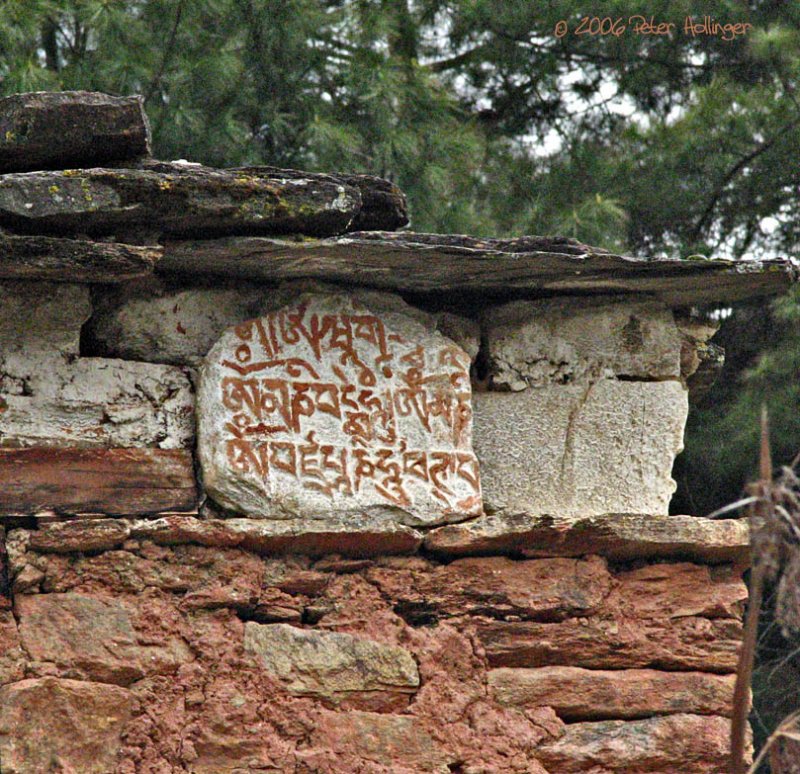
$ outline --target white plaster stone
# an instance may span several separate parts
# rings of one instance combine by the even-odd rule
[[[2,281],[0,285],[0,373],[3,359],[13,353],[53,353],[78,354],[81,327],[91,314],[91,308],[88,287],[81,285],[33,281]]]
[[[588,382],[529,389],[519,393],[484,392],[474,394],[474,446],[480,464],[485,510],[561,516],[588,516],[605,513],[629,513],[666,514],[675,485],[670,475],[674,457],[683,449],[683,433],[688,409],[687,392],[678,381],[646,382],[603,380],[595,383]]]
[[[678,378],[680,374],[681,337],[670,310],[658,301],[602,298],[554,299],[513,302],[491,310],[484,317],[489,351],[490,371],[494,385],[518,391],[530,386],[541,386],[551,383],[566,384],[588,378],[624,376],[652,379]]]
[[[168,449],[190,447],[194,436],[194,398],[189,380],[180,369],[170,366],[97,358],[80,358],[73,360],[55,354],[13,358],[12,365],[20,370],[5,374],[9,382],[16,380],[24,385],[24,391],[4,394],[5,409],[0,412],[0,446],[156,447]]]
[[[159,363],[197,366],[225,329],[262,313],[266,290],[250,283],[240,283],[236,286],[183,288],[172,289],[160,278],[149,279],[121,287],[103,288],[94,294],[95,310],[89,327],[95,351],[106,356]]]
[[[392,311],[377,312],[354,298],[343,293],[307,293],[297,298],[291,305],[228,330],[208,354],[200,374],[198,398],[198,450],[206,492],[223,507],[256,517],[321,520],[351,515],[355,522],[383,520],[412,526],[456,521],[481,512],[480,484],[471,442],[470,356],[395,298]]]

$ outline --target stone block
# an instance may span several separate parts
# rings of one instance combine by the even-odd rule
[[[0,100],[0,172],[83,166],[97,166],[102,163],[132,159],[148,155],[150,151],[150,131],[141,96],[118,96],[86,91],[36,92],[11,95]]]
[[[72,361],[53,355],[38,357],[22,357],[5,363],[3,379],[22,385],[21,389],[5,393],[5,411],[0,412],[0,446],[11,447],[43,446],[60,447],[153,447],[172,449],[191,447],[194,436],[194,395],[189,379],[176,367],[101,358],[81,358]]]
[[[312,734],[310,749],[298,753],[298,759],[305,761],[310,770],[375,771],[389,771],[407,774],[414,772],[430,772],[434,774],[446,774],[456,762],[456,756],[449,752],[412,716],[389,715],[352,711],[346,714],[329,712],[320,715]],[[532,774],[539,774],[538,768],[532,768]]]
[[[514,391],[522,390],[529,386],[544,386],[555,383],[567,384],[610,376],[622,376],[643,379],[677,379],[680,375],[681,338],[670,310],[661,302],[613,297],[566,298],[513,302],[485,313],[484,323],[488,344],[489,367],[493,385]]]
[[[687,393],[678,381],[638,382],[603,380],[593,383],[555,385],[513,393],[482,392],[474,395],[474,446],[479,462],[486,512],[545,514],[561,517],[617,513],[640,513],[666,515],[675,484],[670,475],[674,457],[683,447],[683,432],[688,409]]]
[[[16,621],[10,609],[0,609],[0,685],[23,679],[26,659],[21,647]]]
[[[133,617],[125,605],[116,600],[71,593],[18,595],[15,603],[21,642],[31,661],[54,666],[63,676],[127,686],[147,675],[174,673],[180,665],[193,659],[191,651],[177,633],[170,635],[163,633],[154,642],[152,634],[142,643],[134,627]]]
[[[489,672],[488,683],[495,698],[503,705],[519,708],[551,706],[560,717],[568,722],[611,719],[632,719],[679,713],[726,716],[732,714],[735,675],[720,675],[698,672],[668,672],[650,669],[592,670],[568,666],[554,666],[535,669],[496,669]]]
[[[398,710],[407,705],[420,683],[417,665],[410,653],[405,649],[346,634],[296,628],[286,624],[260,624],[248,621],[245,626],[244,645],[246,650],[256,655],[262,667],[279,678],[293,695],[317,697],[335,705],[382,711]]]
[[[93,354],[116,358],[197,367],[225,329],[254,317],[264,305],[268,293],[262,288],[248,283],[230,284],[220,283],[221,287],[173,287],[163,279],[153,278],[141,282],[128,284],[120,288],[103,288],[94,292],[94,310],[88,330]]]
[[[479,640],[485,649],[489,664],[494,667],[531,667],[571,665],[592,669],[660,668],[671,670],[683,670],[731,673],[736,669],[743,631],[739,620],[689,616],[683,619],[610,617],[600,615],[554,623],[479,620],[477,627]]]
[[[130,691],[119,686],[50,677],[23,680],[0,688],[0,758],[3,774],[39,774],[50,771],[77,772],[84,774],[105,774],[117,770],[117,753],[121,745],[121,734],[137,708],[137,704]]]
[[[362,522],[419,526],[459,520],[482,512],[477,463],[471,444],[472,428],[470,358],[461,348],[421,321],[418,313],[404,307],[379,313],[346,294],[307,293],[280,310],[228,330],[209,353],[201,371],[198,398],[198,451],[206,491],[222,507],[257,518],[288,519],[322,528],[326,519],[352,520],[354,533]]]
[[[15,362],[14,371],[22,370],[20,364],[25,358],[56,353],[70,355],[78,355],[81,328],[91,314],[91,307],[88,287],[63,283],[8,280],[0,283],[0,394],[14,392],[19,377],[5,373],[12,368],[6,363]]]

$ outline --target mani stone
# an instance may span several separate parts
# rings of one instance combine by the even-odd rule
[[[96,166],[103,163],[137,158],[150,154],[150,131],[141,96],[117,97],[100,93],[80,91],[54,93],[40,92],[17,94],[0,100],[0,173],[18,171],[76,166]]]
[[[484,392],[474,394],[474,443],[480,466],[486,512],[545,514],[559,517],[622,513],[666,515],[675,484],[670,475],[674,458],[683,448],[683,432],[688,409],[687,392],[678,381],[650,382],[604,380],[594,383],[582,383],[535,388],[516,393]]]
[[[670,310],[660,302],[606,298],[595,298],[516,301],[491,310],[486,316],[486,323],[490,368],[493,384],[515,391],[551,383],[566,384],[588,378],[622,376],[643,379],[677,379],[680,375],[681,337]]]
[[[461,348],[419,320],[396,310],[375,313],[347,294],[305,293],[284,308],[228,330],[209,353],[201,370],[198,397],[198,450],[206,491],[218,504],[234,512],[267,519],[306,519],[315,528],[326,518],[351,518],[354,529],[398,523],[414,526],[462,520],[482,512],[478,467],[471,443],[472,426],[470,358]]]

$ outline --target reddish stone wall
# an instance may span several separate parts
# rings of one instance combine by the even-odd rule
[[[517,560],[503,557],[465,558],[445,564],[424,557],[348,558],[267,557],[239,549],[127,539],[119,548],[95,551],[91,524],[84,524],[67,554],[30,550],[28,530],[12,530],[8,541],[16,580],[14,601],[4,598],[0,671],[0,753],[4,771],[44,771],[56,764],[64,771],[169,772],[279,771],[284,772],[719,772],[725,767],[729,715],[745,588],[733,567],[674,562],[611,566],[600,557]],[[288,633],[300,631],[308,636],[300,643]]]

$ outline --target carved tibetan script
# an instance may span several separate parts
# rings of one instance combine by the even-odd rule
[[[235,485],[222,494],[223,501],[253,513],[252,491],[261,492],[261,513],[276,516],[302,515],[322,518],[321,511],[397,508],[411,515],[413,523],[427,523],[478,513],[482,510],[478,464],[471,448],[472,413],[468,355],[453,342],[398,313],[374,314],[346,295],[304,295],[296,304],[229,330],[209,356],[201,392],[215,390],[220,414],[216,419],[214,464],[228,467],[224,475],[211,475],[212,488],[222,481],[246,482],[247,496],[238,497]]]

